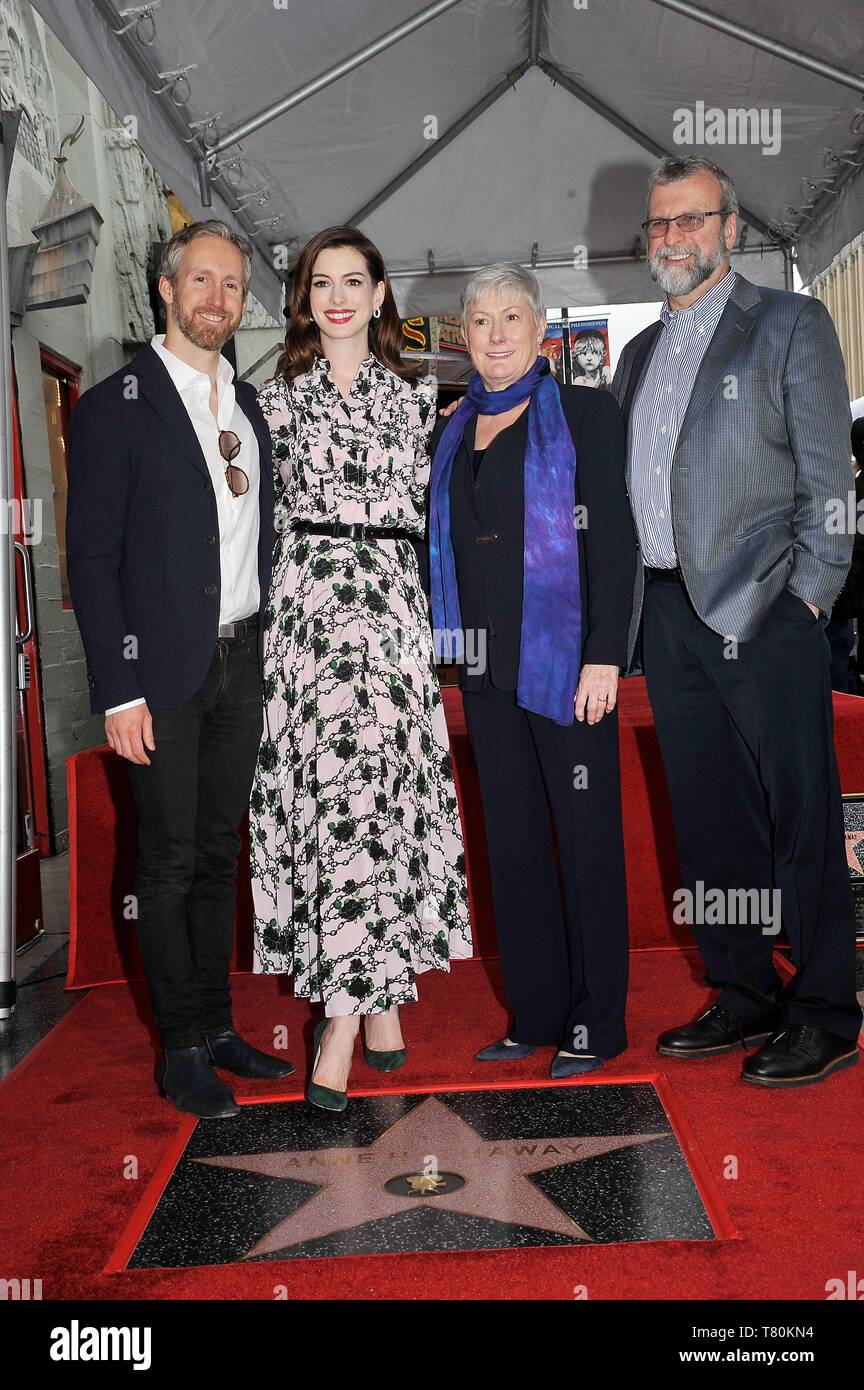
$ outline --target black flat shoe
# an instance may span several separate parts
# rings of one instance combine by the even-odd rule
[[[857,1064],[859,1051],[857,1042],[812,1025],[793,1024],[774,1035],[760,1051],[747,1059],[742,1070],[742,1080],[750,1084],[781,1089],[812,1084],[823,1080],[833,1072]]]
[[[171,1100],[178,1110],[203,1118],[226,1118],[239,1113],[239,1108],[232,1093],[213,1072],[208,1052],[204,1045],[182,1048],[167,1048],[158,1077],[161,1095]]]
[[[503,1039],[475,1053],[475,1060],[486,1062],[493,1062],[511,1060],[520,1060],[531,1056],[536,1049],[532,1046],[515,1043],[508,1043]]]
[[[657,1050],[661,1055],[675,1057],[706,1057],[720,1055],[763,1042],[782,1026],[782,1020],[777,1010],[749,1019],[743,1019],[716,1003],[692,1023],[662,1033],[657,1040]]]
[[[251,1046],[231,1026],[205,1033],[206,1045],[214,1065],[245,1078],[256,1079],[279,1079],[289,1076],[296,1070],[292,1063],[278,1059]]]
[[[306,1100],[320,1109],[338,1112],[344,1111],[348,1103],[347,1092],[343,1092],[320,1085],[312,1080],[310,1076],[306,1091]],[[312,1075],[314,1075],[320,1055],[323,1037],[330,1020],[325,1018],[317,1025],[313,1036],[314,1058],[312,1068]]]

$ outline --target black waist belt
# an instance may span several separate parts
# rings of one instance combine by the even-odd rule
[[[258,630],[258,613],[232,623],[220,625],[218,631],[218,636],[223,639],[230,638],[243,638]]]
[[[644,571],[647,578],[660,581],[682,583],[683,579],[680,568],[676,567],[672,568],[658,568],[645,566]]]
[[[303,534],[323,535],[360,541],[365,540],[375,541],[381,539],[417,540],[421,539],[406,529],[390,527],[380,527],[363,523],[322,523],[303,521],[298,521],[291,524],[291,531]]]

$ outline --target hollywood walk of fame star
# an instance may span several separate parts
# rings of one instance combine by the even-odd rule
[[[616,1150],[668,1137],[668,1132],[625,1135],[483,1141],[475,1130],[439,1099],[429,1096],[368,1146],[195,1158],[196,1163],[257,1173],[265,1176],[313,1182],[324,1172],[327,1177],[301,1207],[253,1245],[242,1258],[251,1259],[403,1212],[412,1205],[434,1206],[477,1217],[566,1235],[576,1240],[592,1241],[589,1235],[529,1179],[534,1174]],[[466,1179],[461,1189],[440,1195],[413,1191],[409,1178],[423,1173],[430,1157],[442,1168],[456,1170]],[[394,1194],[383,1185],[399,1174],[406,1174],[404,1198]]]

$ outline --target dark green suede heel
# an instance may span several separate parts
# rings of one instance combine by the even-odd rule
[[[367,1065],[382,1072],[388,1072],[396,1070],[405,1064],[407,1053],[405,1048],[389,1051],[375,1051],[368,1048],[364,1039],[364,1057]]]
[[[306,1090],[306,1098],[309,1103],[325,1110],[338,1112],[346,1109],[348,1102],[347,1093],[319,1085],[312,1080],[319,1059],[323,1034],[330,1020],[325,1018],[316,1026],[313,1037],[314,1058],[310,1078]]]

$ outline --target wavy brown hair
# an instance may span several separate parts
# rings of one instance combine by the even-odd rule
[[[284,349],[277,363],[276,376],[290,380],[308,371],[317,357],[324,355],[317,325],[310,311],[310,292],[314,266],[321,252],[329,248],[349,247],[361,252],[374,285],[384,281],[385,289],[380,318],[371,318],[368,327],[370,352],[387,368],[402,379],[413,384],[420,375],[420,365],[403,363],[400,347],[402,337],[401,322],[380,252],[364,234],[352,227],[336,226],[321,231],[308,242],[301,254],[294,272],[289,308],[289,320]]]

